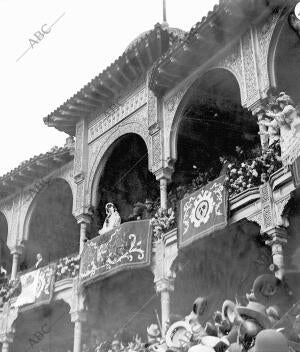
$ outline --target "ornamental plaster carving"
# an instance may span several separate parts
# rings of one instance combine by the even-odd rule
[[[148,89],[148,127],[149,127],[155,124],[158,120],[157,103],[157,99],[152,90]]]
[[[250,106],[259,99],[260,95],[259,93],[259,89],[257,77],[257,73],[255,59],[255,55],[254,51],[252,33],[252,29],[249,29],[243,36],[241,40],[242,52],[243,67],[244,71],[244,75],[246,90],[247,102],[247,106]]]
[[[159,131],[152,135],[152,172],[154,172],[158,170],[158,169],[162,167],[162,151],[161,136],[161,132],[159,129]]]
[[[275,12],[264,21],[257,26],[257,31],[258,47],[260,60],[261,70],[261,85],[262,91],[266,93],[270,85],[268,64],[269,50],[272,36],[274,32],[275,27],[280,17],[280,12]]]
[[[289,226],[289,222],[288,218],[284,213],[284,212],[286,209],[286,207],[291,198],[291,194],[288,194],[287,196],[281,199],[275,203],[275,211],[276,225],[278,226],[282,226],[287,227]]]
[[[262,213],[260,212],[257,213],[247,218],[249,221],[257,223],[261,228],[262,226],[262,221],[263,221],[262,217]]]
[[[235,77],[239,85],[240,89],[241,100],[241,104],[243,107],[246,103],[247,99],[246,85],[245,84],[243,68],[243,64],[241,52],[241,47],[240,43],[238,43],[228,51],[228,53],[215,64],[211,69],[215,69],[220,68],[225,69],[231,72]]]
[[[89,145],[89,154],[88,167],[89,173],[87,178],[88,180],[88,197],[86,205],[90,205],[92,194],[92,189],[94,180],[98,170],[100,164],[105,154],[115,141],[122,136],[129,133],[133,133],[137,134],[142,137],[147,147],[148,153],[151,157],[151,146],[149,134],[148,130],[147,115],[147,107],[143,105],[143,107],[130,116],[125,120],[108,131],[94,142]],[[152,167],[152,161],[150,156],[149,158],[149,171]]]
[[[120,102],[114,105],[114,108],[107,111],[103,113],[89,126],[88,135],[88,144],[115,126],[142,107],[147,103],[148,97],[147,91],[144,85],[143,87],[128,98],[124,102]],[[149,124],[146,122],[146,126]]]
[[[85,123],[81,122],[76,126],[76,136],[75,153],[74,172],[74,176],[81,172],[82,164],[82,156],[83,142],[84,124]]]

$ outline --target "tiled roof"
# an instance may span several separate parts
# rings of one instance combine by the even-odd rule
[[[0,199],[5,197],[13,193],[29,184],[31,184],[35,179],[39,179],[47,175],[56,169],[62,166],[73,159],[73,144],[67,144],[63,147],[59,147],[55,146],[48,152],[37,155],[19,164],[18,166],[7,173],[0,177]]]
[[[71,135],[75,135],[75,129],[76,123],[79,119],[88,117],[90,113],[98,109],[104,110],[123,92],[135,81],[145,74],[155,60],[159,57],[171,46],[180,41],[183,36],[183,31],[176,29],[172,29],[157,23],[153,29],[144,33],[130,44],[123,54],[117,58],[114,62],[94,78],[80,90],[59,107],[44,118],[45,124],[63,131]]]

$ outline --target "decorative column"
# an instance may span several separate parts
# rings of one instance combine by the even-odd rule
[[[170,320],[170,293],[175,290],[174,289],[174,279],[172,278],[167,278],[163,279],[160,279],[160,280],[156,282],[156,293],[160,293],[161,299],[161,316],[162,332],[162,336],[164,337],[169,326]]]
[[[91,219],[90,215],[86,214],[82,214],[76,217],[77,222],[80,226],[80,241],[79,250],[79,254],[81,254],[84,246],[84,244],[87,239],[87,229],[90,223],[91,223]]]
[[[170,167],[165,167],[167,168],[163,168],[155,172],[156,178],[160,183],[160,207],[163,209],[167,209],[168,207],[168,201],[167,197],[168,193],[167,188],[168,183],[171,181],[171,176],[174,170]]]
[[[9,352],[10,343],[11,345],[13,341],[13,334],[11,333],[7,333],[3,335],[1,339],[2,343],[2,352]]]
[[[19,266],[19,259],[22,253],[24,246],[22,245],[17,245],[11,249],[12,259],[12,265],[11,276],[11,280],[15,280],[16,279]]]
[[[283,245],[287,243],[287,233],[286,228],[282,227],[278,227],[280,228],[275,228],[266,232],[270,239],[266,241],[266,244],[270,246],[272,250],[272,255],[275,274],[276,277],[281,280],[283,278],[284,274],[284,260]]]
[[[85,322],[87,318],[86,316],[86,312],[84,311],[80,311],[78,312],[72,312],[71,315],[71,322],[75,323],[74,324],[74,335],[73,352],[81,352],[82,334],[82,326],[83,322]]]

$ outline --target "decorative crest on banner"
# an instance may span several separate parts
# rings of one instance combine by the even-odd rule
[[[189,196],[181,200],[180,211],[179,247],[185,246],[192,242],[196,239],[204,236],[210,233],[225,227],[227,223],[228,200],[227,193],[224,186],[225,179],[225,175],[224,175],[203,187]]]

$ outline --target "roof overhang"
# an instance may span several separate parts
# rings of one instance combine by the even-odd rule
[[[172,45],[180,40],[178,37],[168,30],[168,27],[157,24],[154,29],[148,32],[135,42],[114,62],[79,91],[58,108],[43,119],[45,124],[73,136],[75,135],[76,124],[81,118],[85,119],[95,112],[103,112],[119,98],[136,81],[146,74],[146,73],[156,60],[168,50]]]

